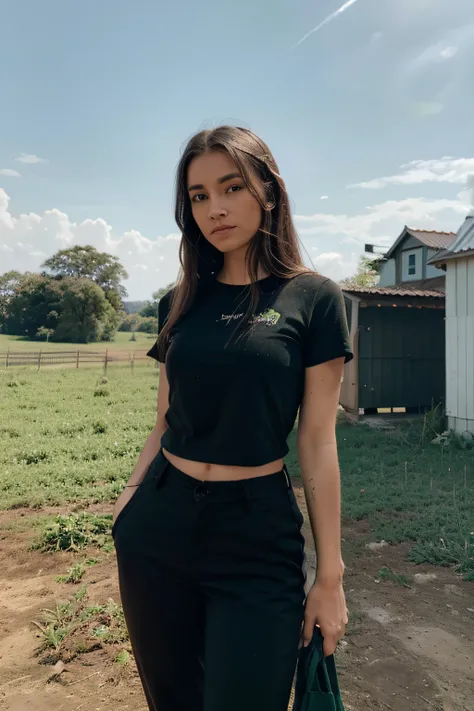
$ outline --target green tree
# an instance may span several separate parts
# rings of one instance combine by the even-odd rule
[[[173,288],[174,284],[172,283],[167,286],[158,290],[152,294],[152,300],[147,303],[140,311],[140,316],[145,317],[152,317],[157,318],[158,312],[158,305],[160,300],[169,290]]]
[[[109,341],[112,333],[116,330],[120,316],[114,309],[106,297],[104,290],[90,279],[69,277],[61,281],[62,298],[61,303],[61,311],[57,326],[52,340],[65,342],[86,343],[102,340],[105,336]]]
[[[158,328],[158,319],[155,317],[143,317],[138,327],[137,331],[151,334],[157,334]]]
[[[351,277],[345,279],[340,283],[343,288],[359,287],[370,288],[376,286],[379,280],[379,275],[378,268],[381,257],[370,258],[363,255],[360,258],[358,268],[356,274]]]
[[[122,300],[128,293],[120,281],[127,279],[128,275],[118,258],[104,252],[100,252],[90,245],[82,246],[77,245],[72,248],[61,250],[45,261],[42,266],[57,278],[75,277],[89,279],[102,288],[108,301],[116,311],[122,310]]]
[[[46,342],[48,342],[50,337],[54,334],[54,329],[41,326],[38,330],[36,334],[37,339],[46,338]]]
[[[62,291],[59,283],[47,276],[28,272],[14,278],[14,284],[5,306],[4,323],[6,332],[13,335],[21,335],[32,339],[36,337],[39,328],[43,327],[55,329],[61,309]]]
[[[8,333],[8,329],[7,324],[9,305],[16,292],[16,288],[21,280],[22,275],[18,272],[14,270],[7,272],[0,276],[0,332]]]
[[[133,314],[129,314],[124,317],[118,329],[119,331],[124,332],[133,332],[140,329],[139,328],[143,318],[139,315],[135,313]]]

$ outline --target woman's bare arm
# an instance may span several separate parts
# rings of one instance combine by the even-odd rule
[[[306,644],[311,639],[314,624],[318,624],[325,638],[325,653],[332,654],[348,620],[342,584],[344,568],[341,550],[341,511],[340,476],[337,453],[336,430],[336,420],[344,362],[343,357],[334,360],[306,369],[304,397],[300,413],[298,432],[298,453],[309,515],[317,553],[317,569],[316,580],[307,602],[304,636]]]
[[[344,362],[343,357],[306,369],[304,396],[300,414],[297,440],[298,444],[298,454],[311,524],[318,556],[318,577],[332,580],[341,578],[343,571],[340,523],[341,510],[340,499],[340,478],[337,452],[336,431],[336,420]]]
[[[126,486],[138,485],[143,479],[149,466],[159,451],[162,436],[167,428],[165,417],[169,403],[169,385],[166,373],[165,365],[160,363],[159,374],[159,380],[157,402],[157,417],[155,425],[146,440],[133,472]]]

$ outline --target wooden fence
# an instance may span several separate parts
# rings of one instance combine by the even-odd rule
[[[69,365],[78,369],[81,365],[101,365],[106,372],[109,363],[118,363],[127,364],[133,369],[136,362],[152,362],[144,350],[127,351],[106,349],[101,351],[97,350],[78,349],[69,351],[64,350],[60,351],[41,350],[37,351],[9,351],[0,353],[0,367],[32,366],[38,369],[50,365]]]

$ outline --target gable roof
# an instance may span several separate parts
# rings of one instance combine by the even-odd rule
[[[429,248],[438,250],[450,248],[456,237],[456,233],[452,232],[443,232],[432,230],[423,230],[410,228],[406,225],[395,242],[384,256],[387,259],[391,258],[404,239],[410,236],[416,239]]]

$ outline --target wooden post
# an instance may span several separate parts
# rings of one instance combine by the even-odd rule
[[[6,367],[10,366],[9,365],[9,358],[10,350],[8,347],[6,358]]]
[[[77,352],[76,361],[76,369],[78,369],[79,365],[80,350],[78,348]]]
[[[135,353],[133,350],[132,354],[131,365],[132,375],[134,372],[134,363]]]
[[[108,358],[108,350],[106,347],[105,352],[104,369],[104,374],[107,374]]]
[[[40,349],[38,357],[38,372],[40,369],[41,363],[42,349]]]

